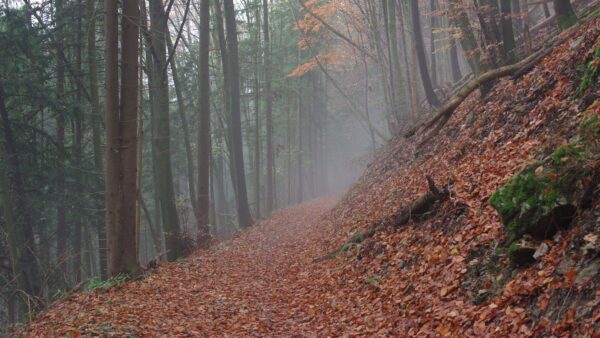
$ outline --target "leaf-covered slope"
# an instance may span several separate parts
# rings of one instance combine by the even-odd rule
[[[530,268],[514,270],[505,267],[506,259],[495,252],[505,235],[496,211],[488,205],[488,197],[527,164],[549,153],[574,135],[585,111],[599,114],[598,82],[581,98],[575,96],[582,75],[581,66],[599,44],[600,22],[598,18],[579,28],[579,33],[560,46],[529,73],[514,82],[506,78],[496,85],[484,101],[475,92],[459,107],[441,133],[421,149],[415,149],[416,140],[395,139],[380,153],[361,179],[331,212],[326,212],[333,203],[331,199],[319,200],[277,213],[274,217],[240,233],[238,237],[194,254],[187,260],[161,266],[145,278],[108,291],[83,292],[57,304],[42,314],[20,334],[28,336],[86,333],[107,335],[254,336],[337,336],[350,335],[373,336],[519,336],[545,333],[592,332],[599,316],[600,294],[596,291],[597,277],[577,282],[580,266],[568,260],[570,248],[579,242],[592,243],[600,230],[598,205],[578,216],[578,225],[574,230],[559,232],[559,241],[548,241],[549,252]],[[426,174],[441,184],[449,178],[454,182],[449,199],[436,207],[427,219],[398,228],[379,232],[336,258],[315,264],[313,260],[339,247],[355,232],[386,220],[427,190]]]
[[[531,268],[522,270],[503,269],[507,259],[498,254],[497,262],[490,260],[505,237],[504,230],[496,211],[488,205],[489,196],[523,167],[542,158],[573,137],[586,111],[596,115],[600,113],[599,86],[597,80],[581,97],[575,96],[582,77],[582,69],[600,43],[600,19],[596,18],[584,26],[569,40],[557,48],[529,73],[516,81],[506,78],[496,85],[484,101],[475,92],[459,107],[441,133],[421,149],[414,149],[418,141],[398,139],[383,150],[339,206],[333,212],[333,216],[346,232],[364,229],[391,217],[427,189],[426,175],[432,176],[436,182],[443,183],[449,178],[454,182],[450,200],[436,209],[433,218],[398,230],[381,233],[363,243],[364,253],[345,263],[337,278],[343,279],[378,276],[377,284],[371,292],[365,290],[360,304],[366,311],[360,319],[376,332],[412,335],[476,335],[489,334],[503,336],[511,333],[521,335],[544,332],[562,334],[566,329],[587,333],[599,317],[600,292],[596,292],[597,278],[583,285],[573,285],[574,279],[557,266],[563,263],[574,243],[578,232],[600,230],[598,200],[595,209],[580,214],[579,223],[590,226],[560,233],[561,241],[548,241],[549,253]],[[566,293],[586,295],[588,303],[578,303],[576,298],[557,303]],[[494,268],[480,267],[482,263],[498,265]],[[381,313],[386,313],[386,321],[378,322]],[[579,272],[575,269],[568,269],[573,274]]]

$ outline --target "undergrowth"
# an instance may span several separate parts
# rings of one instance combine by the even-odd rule
[[[92,278],[84,287],[84,291],[101,290],[106,290],[110,289],[114,287],[120,287],[132,278],[127,274],[120,274],[116,276],[106,280],[102,280],[97,277]]]

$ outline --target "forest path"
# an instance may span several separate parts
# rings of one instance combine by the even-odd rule
[[[326,197],[276,212],[270,218],[261,221],[232,239],[220,242],[205,250],[198,251],[185,260],[163,265],[142,280],[132,282],[106,292],[98,291],[79,293],[40,316],[27,330],[33,334],[97,333],[103,335],[132,335],[239,336],[304,335],[319,332],[325,321],[332,321],[324,312],[324,303],[330,303],[323,294],[335,292],[334,285],[323,281],[323,274],[329,274],[324,265],[311,263],[313,259],[324,254],[334,246],[326,240],[336,237],[334,227],[321,217],[336,203],[336,198]]]

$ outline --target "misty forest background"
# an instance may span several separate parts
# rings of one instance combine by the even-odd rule
[[[532,52],[536,34],[553,22],[565,27],[574,22],[574,12],[568,0],[541,1],[525,0],[318,0],[122,0],[73,0],[23,1],[3,0],[0,9],[0,326],[27,321],[34,312],[83,284],[136,273],[163,260],[174,261],[213,240],[226,237],[281,208],[317,197],[345,190],[356,179],[374,152],[390,138],[405,132],[442,104],[454,89],[482,72],[515,62]]]

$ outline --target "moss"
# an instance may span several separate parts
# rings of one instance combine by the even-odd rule
[[[515,176],[506,184],[492,195],[489,202],[499,213],[503,222],[506,226],[507,230],[516,238],[520,238],[523,234],[533,232],[537,221],[552,211],[556,207],[569,204],[570,202],[569,196],[564,192],[562,187],[568,187],[570,182],[575,178],[563,178],[559,185],[554,173],[550,172],[536,175],[536,169],[532,168],[528,168],[523,172]]]
[[[580,137],[581,141],[593,141],[597,140],[600,135],[600,121],[597,115],[588,113],[584,120],[580,123],[579,128]]]
[[[560,30],[562,31],[576,24],[577,22],[577,17],[574,15],[570,15],[566,16],[563,16],[559,18],[557,23]]]
[[[512,257],[516,251],[520,249],[521,247],[518,241],[513,241],[509,246],[507,250],[507,256]]]
[[[595,83],[596,79],[600,73],[600,44],[598,44],[595,49],[594,53],[590,60],[586,62],[585,70],[584,70],[576,95],[577,97],[581,97],[586,91],[589,88]]]
[[[355,243],[361,243],[365,238],[365,233],[361,232],[357,232],[353,234],[350,240],[350,242]]]

